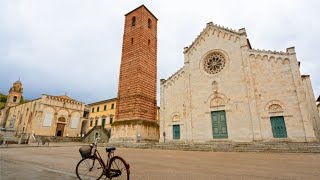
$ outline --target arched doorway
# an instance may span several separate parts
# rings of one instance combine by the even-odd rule
[[[88,131],[88,120],[84,120],[82,121],[81,132],[81,136],[84,136]]]
[[[56,136],[64,137],[63,136],[64,130],[66,121],[65,117],[59,117],[58,120],[56,131]]]

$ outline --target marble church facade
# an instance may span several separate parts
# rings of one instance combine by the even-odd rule
[[[257,50],[252,48],[244,28],[237,31],[218,26],[210,22],[190,46],[184,48],[184,66],[167,79],[161,79],[160,98],[160,142],[169,142],[173,141],[184,142],[229,141],[241,142],[264,141],[292,141],[303,142],[316,141],[319,136],[320,121],[310,80],[310,76],[300,74],[300,63],[297,58],[294,46],[290,47],[284,52]]]

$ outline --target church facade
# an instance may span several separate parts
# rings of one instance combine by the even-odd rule
[[[287,48],[286,52],[281,52],[258,50],[252,48],[244,28],[235,31],[214,24],[210,22],[190,46],[184,48],[184,66],[167,79],[161,79],[160,131],[160,142],[197,142],[220,141],[248,142],[257,141],[288,141],[303,142],[316,141],[319,136],[320,121],[309,76],[300,74],[300,63],[297,59],[294,47]]]
[[[42,136],[76,137],[79,137],[84,131],[88,131],[88,119],[84,115],[85,104],[75,100],[65,95],[61,96],[55,96],[44,94],[38,98],[21,104],[19,103],[22,96],[22,83],[18,81],[13,84],[13,86],[9,92],[6,108],[2,110],[3,114],[2,125],[7,129],[11,129],[15,131],[16,135],[19,135],[24,133]]]

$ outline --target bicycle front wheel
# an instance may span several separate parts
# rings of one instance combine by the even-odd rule
[[[125,161],[124,159],[118,156],[113,156],[115,157],[111,158],[109,166],[109,171],[108,175],[109,179],[118,180],[129,180],[130,170],[129,171],[129,166]]]
[[[77,177],[81,180],[87,180],[100,179],[102,176],[104,172],[104,167],[96,157],[87,157],[89,158],[84,158],[80,161],[79,162],[76,167],[76,173]]]

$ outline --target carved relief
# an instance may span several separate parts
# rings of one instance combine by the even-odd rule
[[[173,123],[174,122],[180,121],[180,117],[178,115],[174,115],[172,119]]]
[[[210,107],[225,106],[225,103],[223,99],[219,97],[216,97],[212,99],[210,103]]]
[[[271,101],[270,101],[266,104],[265,109],[266,111],[273,112],[283,112],[285,110],[285,106],[281,101],[277,100],[273,100]]]
[[[272,112],[276,112],[283,111],[282,107],[278,104],[271,104],[273,105],[269,106],[269,111]]]

